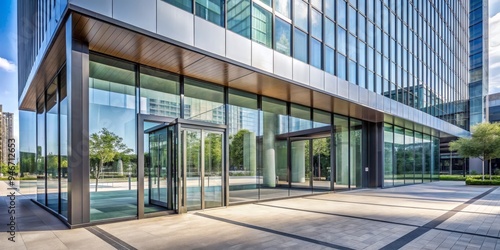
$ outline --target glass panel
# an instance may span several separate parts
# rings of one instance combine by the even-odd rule
[[[334,126],[335,148],[335,178],[334,189],[336,190],[349,189],[349,126],[347,118],[336,115],[334,117]]]
[[[222,141],[223,137],[222,133],[210,132],[204,132],[204,188],[205,208],[209,208],[218,207],[222,206],[222,187],[223,165],[223,145]]]
[[[133,216],[137,216],[137,192],[136,135],[136,95],[134,65],[125,62],[91,54],[89,72],[89,127],[90,179],[90,217],[91,221],[104,219]]]
[[[346,4],[345,0],[337,0],[337,23],[342,26],[345,27],[347,27],[346,23],[347,9],[347,2]]]
[[[404,184],[405,162],[405,148],[404,139],[405,141],[404,133],[404,129],[399,127],[394,126],[394,149],[396,152],[396,167],[394,179],[394,184],[395,186],[402,185]]]
[[[167,143],[168,139],[167,133],[167,129],[162,129],[149,135],[149,147],[148,182],[148,190],[149,194],[147,206],[145,208],[145,213],[160,211],[164,208],[168,207],[168,193],[169,189],[168,182],[168,175],[170,171],[168,161],[168,152]]]
[[[251,31],[251,4],[250,0],[227,0],[227,28],[232,31],[238,34],[250,39]]]
[[[315,67],[321,69],[322,56],[322,52],[321,48],[322,46],[321,42],[320,42],[313,38],[311,38],[310,41],[310,64]]]
[[[393,180],[393,160],[394,156],[393,145],[394,140],[393,139],[394,134],[393,131],[393,126],[390,124],[385,123],[384,126],[384,187],[390,187],[394,185]]]
[[[294,17],[293,19],[295,26],[306,32],[308,32],[308,4],[300,0],[295,0],[294,3]]]
[[[307,47],[308,49],[307,43],[308,35],[296,28],[294,30],[295,37],[294,35],[294,58],[295,58],[304,62],[307,63]]]
[[[269,6],[271,6],[272,2],[272,0],[257,0]]]
[[[335,18],[335,0],[324,0],[325,8],[324,6],[324,11],[325,15],[329,17],[330,19],[334,20]]]
[[[322,40],[322,14],[315,10],[313,10],[311,16],[311,25],[312,29],[311,34],[312,36],[319,40]]]
[[[355,35],[357,34],[357,14],[356,10],[353,7],[349,6],[348,24],[348,28],[349,32]]]
[[[275,0],[274,2],[275,6],[275,10],[279,13],[283,15],[288,18],[289,18],[292,16],[290,15],[291,11],[291,7],[290,0]]]
[[[405,129],[405,180],[404,184],[413,184],[414,182],[414,152],[413,143],[414,145],[413,131],[409,130],[410,129]]]
[[[58,84],[56,79],[46,90],[47,109],[46,120],[46,141],[47,177],[47,206],[56,212],[59,212],[59,153],[58,146],[59,148],[58,133],[58,114],[57,91]]]
[[[220,124],[225,124],[224,88],[223,87],[214,85],[189,78],[185,78],[184,89],[185,94],[184,115],[185,119],[196,120]]]
[[[327,46],[325,46],[324,49],[324,70],[329,73],[333,75],[335,74],[335,63],[334,65],[335,54],[334,50]]]
[[[192,13],[193,10],[192,5],[192,1],[180,0],[164,0],[164,1],[173,5],[184,10]]]
[[[229,122],[228,126],[229,138],[229,202],[232,203],[257,200],[259,192],[257,185],[260,179],[257,173],[257,149],[259,130],[259,112],[257,108],[257,96],[231,89],[229,89]]]
[[[196,15],[202,18],[220,26],[224,27],[224,0],[196,0],[196,12],[195,10]]]
[[[185,144],[185,153],[184,151],[186,162],[186,193],[187,207],[188,211],[191,210],[197,210],[202,208],[201,199],[201,156],[201,142],[202,144],[201,131],[199,130],[184,130],[183,132]]]
[[[262,107],[263,111],[261,114],[262,142],[261,162],[259,171],[263,177],[258,178],[261,180],[260,199],[266,199],[284,197],[288,196],[288,186],[289,182],[288,178],[287,159],[287,140],[279,135],[288,133],[288,126],[287,107],[285,102],[263,97],[262,100]]]
[[[328,112],[327,112],[320,110],[314,109],[313,112],[313,127],[315,128],[329,126],[331,125],[331,114]]]
[[[361,121],[356,120],[351,118],[350,123],[350,181],[350,189],[362,187],[363,172],[362,163],[362,157],[363,159],[362,150],[362,125]]]
[[[141,67],[140,81],[141,83],[140,95],[141,95],[140,101],[141,113],[155,115],[159,116],[178,117],[180,116],[180,106],[179,83],[179,76],[172,74],[151,69],[145,67]]]
[[[45,157],[45,107],[44,97],[42,96],[38,102],[37,115],[37,165],[36,175],[37,177],[37,201],[42,204],[46,204],[45,196],[46,190],[46,180]]]
[[[339,52],[345,55],[347,54],[347,48],[346,44],[347,36],[346,30],[340,27],[337,27],[337,47],[336,47],[338,51]]]
[[[316,192],[326,191],[331,189],[331,175],[330,146],[331,137],[326,137],[328,138],[312,139],[313,145],[312,149],[313,165],[313,191]]]
[[[68,104],[67,99],[66,71],[67,70],[63,69],[60,78],[60,92],[59,96],[60,108],[60,118],[59,122],[60,130],[60,182],[61,189],[60,194],[61,209],[60,214],[67,218],[68,196],[68,143],[68,130],[67,126]]]
[[[337,53],[337,75],[340,79],[347,80],[347,68],[346,57],[342,55]]]
[[[431,167],[431,156],[432,152],[431,143],[432,145],[431,139],[429,135],[424,134],[423,137],[423,158],[424,162],[423,171],[423,181],[426,182],[430,182],[431,180],[431,172],[432,174]]]
[[[19,110],[19,139],[20,161],[20,173],[21,177],[32,177],[27,180],[25,179],[20,180],[20,193],[27,195],[33,195],[37,196],[37,169],[38,165],[36,153],[37,153],[37,146],[36,142],[37,138],[37,112],[25,111]]]
[[[289,55],[291,54],[291,25],[284,21],[279,18],[275,18],[275,50],[284,54]]]
[[[309,140],[304,140],[300,141],[293,141],[291,144],[291,183],[292,189],[290,190],[291,195],[303,195],[308,194],[312,192],[311,185],[311,176],[310,155]]]
[[[325,19],[325,44],[333,48],[335,48],[335,24],[331,21],[327,19]]]
[[[414,145],[414,158],[415,178],[415,183],[422,183],[423,179],[423,147],[422,134],[418,132],[415,132]]]
[[[432,181],[439,181],[439,171],[440,165],[439,167],[440,151],[440,142],[439,138],[433,137],[432,138],[433,142],[432,147],[433,154],[432,155],[433,159],[432,164],[433,164],[432,173]]]
[[[324,0],[310,0],[312,6],[313,6],[317,9],[321,11],[322,9],[322,1]]]
[[[252,22],[252,40],[253,40],[270,48],[272,48],[272,14],[261,7],[255,4],[253,5]]]
[[[292,132],[304,130],[309,129],[312,127],[311,120],[311,111],[309,107],[307,107],[295,104],[291,104],[290,111],[291,111],[290,116],[290,132]]]

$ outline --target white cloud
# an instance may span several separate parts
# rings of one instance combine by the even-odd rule
[[[0,69],[2,69],[8,72],[14,72],[16,69],[16,65],[13,63],[8,61],[7,59],[0,57]]]
[[[489,28],[489,93],[495,93],[500,92],[500,13],[496,13],[495,15],[490,18],[489,23],[490,27]]]

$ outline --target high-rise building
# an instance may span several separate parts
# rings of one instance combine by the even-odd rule
[[[388,187],[434,181],[439,178],[440,138],[469,136],[469,14],[471,9],[469,0],[446,1],[324,0],[186,0],[103,0],[99,1],[69,0],[42,1],[20,0],[18,4],[19,80],[19,96],[21,112],[21,149],[30,150],[23,155],[34,155],[33,164],[21,165],[21,172],[37,176],[37,203],[54,212],[70,225],[85,225],[120,218],[138,218],[285,197],[364,188]],[[37,131],[33,136],[22,131]]]
[[[3,112],[2,107],[2,105],[0,105],[0,163],[8,164],[11,157],[9,159],[9,139],[14,139],[14,114],[12,113],[7,112]]]

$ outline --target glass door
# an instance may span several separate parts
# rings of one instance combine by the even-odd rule
[[[222,175],[223,171],[223,134],[219,132],[204,131],[204,176],[203,180],[204,194],[204,202],[205,208],[219,207],[222,206],[222,187],[223,179]]]

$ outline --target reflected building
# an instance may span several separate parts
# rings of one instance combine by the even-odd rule
[[[36,181],[25,181],[26,192],[35,193],[34,202],[50,210],[70,226],[88,225],[119,219],[135,219],[266,200],[365,188],[383,188],[435,181],[439,178],[440,140],[444,138],[468,136],[469,66],[469,19],[470,5],[468,0],[451,1],[239,0],[182,1],[174,0],[112,0],[94,1],[72,0],[38,1],[20,0],[18,5],[19,96],[21,141],[21,167],[23,174],[36,177]]]
[[[3,112],[2,107],[2,105],[0,105],[0,163],[7,164],[10,162],[14,162],[11,160],[9,160],[9,139],[15,139],[14,136],[14,114],[12,113],[7,112]],[[16,159],[13,160],[16,161],[17,161],[17,157]]]

